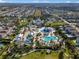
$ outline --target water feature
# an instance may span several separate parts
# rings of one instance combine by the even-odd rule
[[[45,36],[43,39],[43,41],[47,42],[55,40],[58,40],[58,37],[54,36]]]

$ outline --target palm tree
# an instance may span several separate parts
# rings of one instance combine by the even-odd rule
[[[58,59],[64,59],[64,52],[62,50],[59,54]]]

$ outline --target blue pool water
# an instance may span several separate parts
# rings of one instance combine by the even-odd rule
[[[52,40],[53,42],[53,40],[57,40],[59,38],[55,36],[46,36],[42,39],[46,42],[48,42]]]

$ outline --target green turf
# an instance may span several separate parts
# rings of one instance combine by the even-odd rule
[[[52,52],[51,54],[47,54],[45,53],[41,54],[41,52],[36,52],[32,53],[28,55],[22,57],[21,59],[58,59],[58,53],[56,52]]]

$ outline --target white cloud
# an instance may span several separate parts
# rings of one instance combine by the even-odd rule
[[[45,0],[42,2],[49,3],[51,2],[47,0]]]
[[[0,3],[3,3],[7,1],[1,0],[0,1]]]
[[[71,3],[71,1],[66,1],[66,3]]]
[[[50,1],[46,0],[41,0],[43,1],[39,0],[34,0],[31,2],[36,3],[50,3]]]
[[[37,0],[35,0],[31,2],[35,3],[39,3],[41,1]]]

